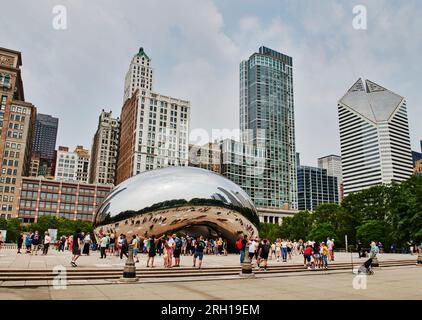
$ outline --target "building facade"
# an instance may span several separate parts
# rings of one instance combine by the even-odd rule
[[[141,47],[136,55],[132,59],[130,64],[129,69],[126,74],[125,81],[124,94],[123,103],[132,96],[137,89],[141,91],[144,90],[152,91],[153,77],[153,71],[151,63],[151,59],[147,56],[142,47]]]
[[[305,210],[314,211],[320,204],[327,203],[338,203],[339,201],[337,177],[328,175],[327,169],[305,166],[300,166],[297,168],[298,194],[298,210]]]
[[[265,148],[265,169],[254,185],[254,193],[251,197],[258,208],[287,209],[296,210],[298,205],[297,196],[296,155],[295,144],[294,109],[293,90],[293,67],[292,58],[288,56],[265,47],[260,47],[258,52],[252,54],[248,60],[241,62],[240,67],[240,125],[242,132],[242,142],[250,144],[258,148]],[[240,185],[247,190],[248,186]]]
[[[36,118],[33,143],[32,150],[33,153],[39,153],[41,158],[45,158],[50,160],[54,160],[55,152],[57,135],[59,119],[51,116],[51,115],[42,114],[38,113]]]
[[[70,152],[68,147],[60,146],[57,152],[57,156],[55,172],[55,180],[60,181],[77,181],[85,183],[88,183],[90,154],[88,150],[83,148],[83,146],[77,146],[73,152]]]
[[[112,118],[112,112],[105,112],[103,109],[99,117],[99,121],[97,130],[94,136],[91,152],[91,157],[89,177],[89,183],[113,185],[115,181],[119,136],[119,118]]]
[[[22,222],[27,223],[37,222],[38,218],[42,216],[50,216],[75,220],[92,221],[96,211],[111,190],[112,186],[104,186],[75,182],[47,180],[40,178],[23,177],[20,189],[20,193],[18,199],[18,215]]]
[[[29,174],[32,143],[36,112],[36,108],[30,103],[25,101],[23,84],[21,76],[21,69],[22,61],[20,52],[4,48],[0,48],[0,218],[12,218],[17,216],[18,194],[22,176]]]
[[[150,89],[152,85],[152,76],[150,76],[147,87],[140,82],[140,88],[135,85],[133,93],[125,102],[122,108],[120,120],[120,130],[118,158],[116,174],[116,185],[136,174],[148,170],[170,166],[188,166],[188,142],[189,136],[190,102],[152,92]],[[151,61],[149,61],[147,67],[151,67]],[[139,53],[133,58],[138,59]],[[133,66],[133,59],[129,72]]]
[[[201,146],[192,144],[189,145],[189,166],[197,167],[209,170],[217,173],[221,173],[222,168],[221,167],[221,148],[219,143],[211,143],[211,142]]]
[[[318,168],[326,169],[327,171],[327,175],[329,176],[333,176],[337,178],[338,188],[338,193],[339,203],[343,198],[343,194],[342,173],[342,167],[341,156],[335,155],[329,155],[324,157],[318,158]]]
[[[338,109],[344,192],[345,197],[351,193],[376,185],[402,181],[407,179],[411,176],[413,171],[406,103],[404,98],[377,84],[368,80],[364,83],[360,78],[338,102]]]

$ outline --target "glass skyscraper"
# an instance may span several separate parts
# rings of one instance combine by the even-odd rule
[[[240,67],[240,125],[242,132],[242,142],[265,150],[265,169],[253,178],[253,192],[251,196],[257,207],[280,209],[297,209],[298,204],[297,195],[296,156],[295,141],[292,58],[286,55],[265,47],[260,47],[258,52],[252,54],[248,60],[241,62]]]

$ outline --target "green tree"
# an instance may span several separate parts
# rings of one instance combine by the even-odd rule
[[[265,223],[261,222],[259,225],[259,235],[261,239],[267,239],[271,241],[274,241],[278,238],[280,238],[284,235],[282,235],[282,230],[281,226],[277,224]]]
[[[338,243],[339,243],[339,239],[334,227],[329,223],[320,223],[322,224],[315,225],[310,232],[307,238],[308,239],[319,242],[326,241],[327,238],[333,239]]]
[[[383,221],[375,220],[369,220],[357,228],[357,238],[361,241],[364,246],[368,246],[373,241],[381,241],[385,245],[386,243],[390,243],[388,233],[389,229]]]
[[[282,236],[293,240],[306,239],[307,236],[312,227],[313,221],[313,215],[308,211],[300,211],[292,217],[285,217],[282,222],[281,231]]]

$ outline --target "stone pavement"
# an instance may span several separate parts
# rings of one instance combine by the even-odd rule
[[[40,251],[37,256],[24,253],[18,255],[14,249],[2,249],[0,252],[0,270],[5,269],[50,269],[62,264],[65,268],[70,267],[71,252],[59,252],[56,250],[50,250],[47,256],[42,256]],[[81,256],[78,261],[78,269],[89,268],[123,268],[126,258],[121,259],[118,257],[108,255],[106,259],[99,259],[99,251],[93,251],[90,256]],[[233,254],[226,256],[204,255],[203,267],[239,266],[239,255]],[[392,260],[415,259],[415,263],[418,255],[402,254],[382,254],[378,256],[379,261]],[[282,265],[303,263],[303,256],[293,256],[292,260],[286,263],[278,262],[274,259],[269,261],[269,265]],[[336,253],[335,258],[335,262],[351,262],[351,253]],[[192,267],[192,256],[181,256],[181,265],[185,267]],[[145,267],[147,258],[145,254],[139,254],[140,263],[135,264],[139,267]],[[163,257],[156,256],[154,265],[158,267],[163,267]],[[366,260],[365,258],[359,259],[357,253],[353,253],[353,259],[354,263],[361,264]]]
[[[376,270],[374,275],[367,277],[366,289],[353,289],[353,280],[355,275],[351,273],[331,274],[314,274],[305,276],[295,275],[284,277],[275,277],[251,279],[222,280],[202,281],[190,281],[170,283],[149,283],[69,286],[65,289],[55,289],[51,287],[27,288],[0,288],[0,299],[73,299],[84,300],[97,299],[101,300],[116,299],[130,300],[145,299],[163,300],[180,299],[184,300],[199,299],[226,299],[265,300],[272,299],[291,300],[304,299],[308,300],[319,299],[331,300],[332,299],[422,299],[422,267],[413,266],[396,268]]]

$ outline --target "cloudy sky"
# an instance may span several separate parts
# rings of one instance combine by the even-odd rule
[[[191,101],[191,129],[202,128],[207,130],[239,127],[239,88],[238,70],[240,62],[264,45],[294,57],[294,90],[297,149],[304,164],[315,165],[317,157],[340,152],[336,105],[338,100],[359,77],[367,78],[405,97],[407,101],[413,149],[418,149],[418,142],[422,137],[422,61],[422,0],[395,1],[369,0],[332,1],[226,0],[144,0],[124,1],[99,0],[45,1],[15,0],[2,3],[2,25],[0,29],[0,46],[22,51],[23,61],[23,76],[26,99],[36,105],[38,112],[51,114],[60,118],[58,144],[73,147],[78,144],[90,147],[101,109],[111,110],[118,117],[122,104],[124,77],[132,57],[141,45],[152,59],[155,74],[154,91]],[[367,30],[355,30],[352,25],[354,15],[353,6],[363,3],[367,9]],[[64,5],[67,10],[67,30],[55,30],[52,25],[55,5]]]

